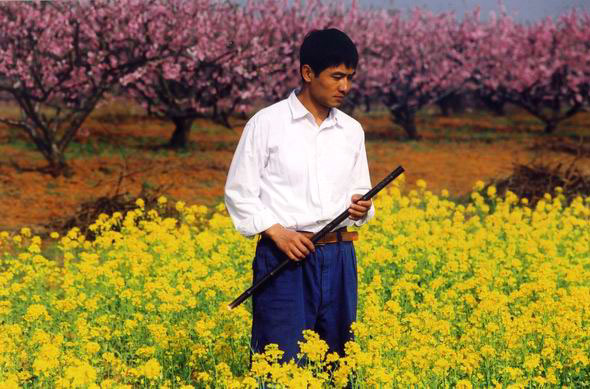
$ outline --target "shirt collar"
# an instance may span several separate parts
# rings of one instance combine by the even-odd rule
[[[300,91],[299,87],[291,92],[288,99],[288,103],[291,111],[293,120],[296,120],[304,117],[307,115],[313,116],[310,113],[297,97],[296,94]],[[331,108],[328,116],[326,119],[326,125],[330,126],[334,124],[342,127],[340,118],[341,112],[335,108]]]

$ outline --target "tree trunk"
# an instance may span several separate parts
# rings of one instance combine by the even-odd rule
[[[505,107],[504,109],[505,103],[502,101],[498,101],[486,96],[480,96],[480,100],[483,102],[487,109],[491,111],[494,115],[499,116],[504,116],[505,114]]]
[[[371,101],[368,95],[364,97],[365,112],[367,112],[367,113],[371,111]]]
[[[443,99],[444,100],[439,101],[438,104],[439,108],[441,112],[441,115],[445,117],[449,117],[450,115],[450,107],[448,103],[448,102]]]
[[[176,126],[173,134],[167,145],[169,147],[173,149],[182,149],[187,148],[188,144],[189,136],[192,125],[194,118],[172,118],[172,120]]]
[[[545,125],[544,132],[547,134],[552,134],[555,130],[557,127],[558,122],[557,121],[549,120],[550,121],[545,121]]]
[[[563,104],[559,102],[555,103],[550,107],[552,111],[548,114],[544,114],[543,110],[546,106],[526,104],[519,100],[513,100],[512,103],[524,109],[531,114],[544,122],[545,126],[544,131],[547,134],[552,134],[556,130],[559,123],[577,114],[582,108],[582,104],[576,104],[570,107],[567,111],[562,113],[561,111]]]
[[[407,134],[409,139],[414,140],[418,140],[422,138],[417,131],[415,119],[415,110],[411,109],[405,109],[401,110],[392,112],[394,119],[396,123],[403,127]]]
[[[52,150],[49,154],[45,155],[48,162],[48,166],[44,170],[48,173],[53,177],[56,178],[60,176],[69,177],[73,176],[73,171],[71,167],[66,163],[65,158],[64,152],[59,151],[57,148],[52,148]]]
[[[462,95],[458,93],[452,93],[440,99],[437,103],[441,111],[441,114],[446,117],[449,117],[451,113],[460,114],[465,111],[464,103],[464,99]]]
[[[66,148],[74,138],[84,121],[93,110],[105,91],[102,87],[82,101],[81,106],[72,113],[60,115],[62,108],[53,106],[55,116],[49,119],[41,113],[41,107],[50,105],[46,102],[39,103],[30,100],[29,95],[16,91],[10,91],[20,106],[22,119],[12,124],[23,129],[48,162],[48,166],[38,170],[51,174],[54,177],[62,176],[69,177],[73,176],[73,169],[66,163],[65,154]],[[65,131],[60,139],[58,129],[65,126]]]
[[[39,152],[43,155],[48,164],[47,166],[40,168],[32,169],[41,172],[50,174],[54,178],[61,176],[70,177],[73,175],[73,169],[66,163],[65,156],[65,146],[60,147],[60,144],[56,140],[50,130],[45,127],[41,129],[25,122],[16,122],[12,124],[23,129],[29,138],[34,144]],[[79,129],[79,124],[75,129]]]

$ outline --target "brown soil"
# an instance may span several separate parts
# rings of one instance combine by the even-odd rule
[[[167,141],[173,129],[173,124],[147,118],[135,107],[123,106],[119,103],[100,107],[83,126],[91,135],[78,138],[70,148],[69,162],[75,173],[72,177],[53,177],[29,169],[46,165],[41,155],[29,146],[20,131],[0,125],[0,230],[13,230],[28,226],[39,232],[46,232],[45,226],[52,221],[72,216],[85,201],[126,192],[136,195],[145,187],[170,187],[166,194],[173,199],[210,205],[222,202],[223,185],[235,146],[239,138],[244,121],[235,119],[233,129],[226,129],[204,120],[196,121],[192,131],[190,151],[180,153],[152,148]],[[590,113],[582,113],[562,125],[555,137],[542,136],[540,124],[523,113],[515,112],[506,117],[499,118],[483,113],[466,114],[456,118],[439,117],[435,112],[424,112],[418,119],[418,127],[424,138],[418,142],[404,140],[403,131],[390,123],[387,113],[357,114],[367,133],[367,150],[372,179],[375,183],[400,164],[406,169],[407,189],[413,188],[417,179],[425,179],[429,189],[439,194],[442,189],[448,189],[453,197],[469,193],[477,179],[486,181],[510,175],[515,163],[527,163],[535,158],[556,163],[560,161],[565,164],[575,157],[567,148],[544,147],[555,143],[572,142],[566,136],[582,135],[590,122]],[[590,174],[590,156],[578,157],[578,167]],[[10,106],[0,113],[15,110]]]

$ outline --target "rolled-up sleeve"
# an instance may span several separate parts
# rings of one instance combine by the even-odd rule
[[[264,130],[258,123],[254,116],[246,125],[234,154],[230,167],[224,190],[224,199],[226,207],[237,230],[243,235],[249,237],[262,232],[278,222],[278,218],[260,201],[260,175],[264,168],[267,154],[264,136]]]

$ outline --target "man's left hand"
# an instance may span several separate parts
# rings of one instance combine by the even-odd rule
[[[361,219],[366,215],[370,208],[372,204],[371,200],[364,201],[360,201],[361,196],[363,195],[355,194],[351,197],[352,203],[348,210],[350,214],[349,218],[355,221]]]

